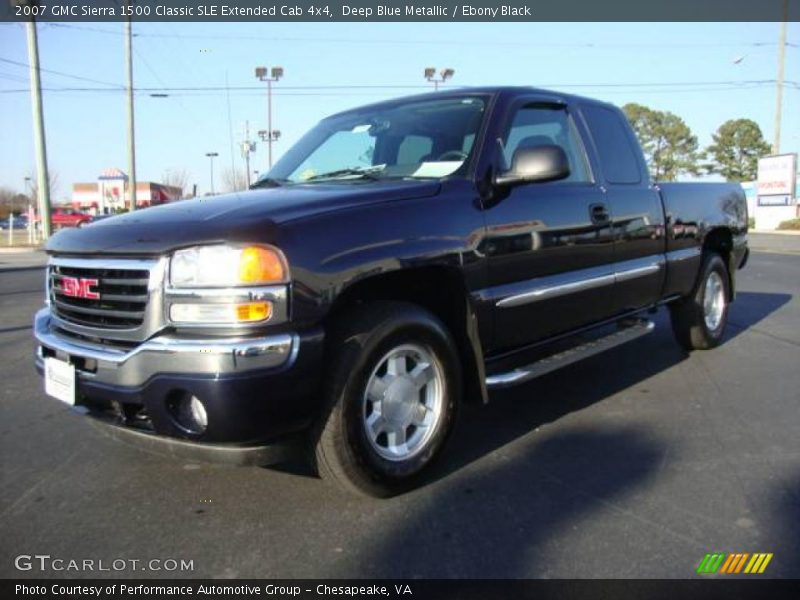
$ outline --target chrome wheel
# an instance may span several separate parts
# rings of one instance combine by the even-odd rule
[[[726,304],[724,284],[721,275],[716,271],[712,271],[706,280],[703,300],[704,318],[706,326],[709,331],[715,331],[719,326],[722,320]]]
[[[431,352],[417,344],[405,344],[394,348],[382,357],[368,379],[362,403],[363,424],[369,444],[382,458],[393,461],[401,461],[413,457],[424,449],[441,423],[444,400],[444,376],[442,366]]]

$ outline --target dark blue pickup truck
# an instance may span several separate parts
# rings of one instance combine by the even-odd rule
[[[168,453],[258,465],[281,459],[299,443],[312,449],[319,474],[361,494],[386,495],[408,489],[443,448],[463,401],[487,401],[491,389],[516,384],[647,334],[654,328],[646,313],[668,304],[677,341],[688,350],[713,348],[720,342],[735,289],[735,273],[748,260],[746,203],[740,186],[714,183],[659,184],[652,182],[633,132],[618,108],[589,99],[531,88],[481,88],[424,95],[370,105],[328,117],[306,134],[250,191],[175,203],[111,218],[78,230],[61,231],[50,240],[46,306],[35,316],[36,362],[48,393],[103,423],[116,435]]]

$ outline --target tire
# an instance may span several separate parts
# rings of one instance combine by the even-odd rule
[[[338,331],[330,332],[332,344],[328,353],[331,363],[324,386],[325,407],[314,433],[314,446],[317,469],[320,476],[348,491],[367,496],[386,497],[402,493],[418,485],[424,472],[439,455],[454,426],[462,396],[461,371],[457,350],[449,332],[437,317],[417,305],[397,302],[381,302],[347,313],[338,319]]]
[[[670,306],[672,329],[679,344],[688,351],[712,349],[720,344],[727,321],[730,295],[730,281],[725,262],[717,253],[708,253],[703,261],[697,283],[691,294],[675,302]]]

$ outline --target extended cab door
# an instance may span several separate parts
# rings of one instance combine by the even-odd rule
[[[604,185],[607,202],[613,216],[615,281],[612,310],[615,314],[627,312],[653,304],[660,299],[666,271],[664,259],[665,245],[665,218],[660,194],[650,182],[645,161],[633,131],[621,111],[613,107],[596,104],[584,104],[579,108],[585,120],[594,149],[591,155],[598,163],[593,166],[596,176]]]
[[[487,233],[480,250],[488,261],[489,298],[493,303],[495,331],[493,347],[500,350],[524,345],[606,318],[611,310],[613,276],[608,277],[612,255],[611,215],[600,186],[593,180],[584,145],[566,104],[523,98],[512,103],[501,128],[497,145],[497,170],[506,170],[518,148],[555,143],[564,149],[570,164],[570,176],[562,181],[521,185],[500,191],[499,196],[484,207]]]

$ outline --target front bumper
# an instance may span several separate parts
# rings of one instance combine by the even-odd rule
[[[77,404],[91,415],[117,427],[136,431],[152,437],[165,436],[199,444],[232,444],[238,447],[261,445],[301,430],[309,424],[314,416],[322,351],[322,333],[318,331],[279,334],[262,337],[199,339],[158,336],[131,348],[107,347],[65,334],[56,328],[50,317],[49,308],[37,312],[34,321],[37,371],[43,372],[45,356],[68,361],[76,366]],[[201,434],[190,433],[179,426],[168,408],[168,398],[177,393],[188,393],[202,400],[208,416],[208,428]],[[175,447],[185,450],[183,445],[164,448],[172,455]]]
[[[233,373],[242,373],[253,370],[277,368],[283,366],[290,367],[296,358],[299,347],[298,335],[283,334],[259,338],[221,339],[202,339],[180,338],[166,335],[154,337],[130,349],[123,349],[95,344],[59,333],[51,321],[49,308],[39,310],[34,319],[34,334],[39,344],[37,351],[37,362],[42,361],[48,349],[61,358],[69,357],[82,359],[79,364],[80,376],[102,384],[125,386],[140,386],[167,367],[172,373],[198,374],[207,373],[222,376]]]

